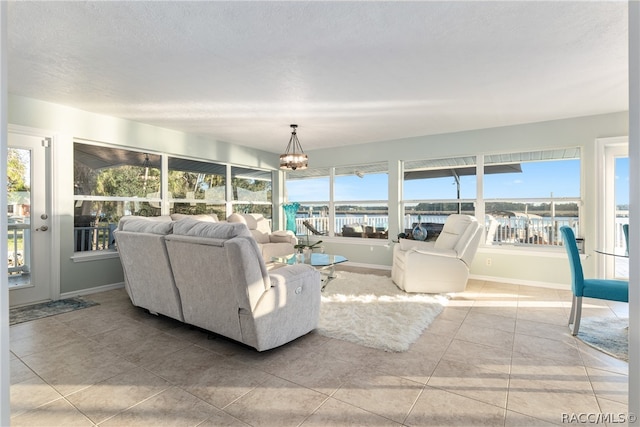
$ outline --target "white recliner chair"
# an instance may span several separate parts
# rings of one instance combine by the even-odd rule
[[[447,219],[441,233],[434,242],[426,242],[402,239],[394,247],[392,271],[392,280],[398,287],[406,292],[427,293],[440,293],[461,292],[465,290],[469,272],[469,267],[474,257],[482,237],[482,227],[474,217],[460,214],[452,214]]]

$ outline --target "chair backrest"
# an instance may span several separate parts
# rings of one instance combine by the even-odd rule
[[[305,220],[304,219],[303,224],[312,234],[317,235],[324,235],[325,233],[318,231],[308,220]]]
[[[234,213],[227,218],[227,222],[238,222],[243,223],[247,226],[257,243],[261,244],[270,242],[271,227],[268,220],[261,214],[242,214]]]
[[[563,226],[560,228],[563,238],[563,243],[568,255],[572,278],[572,290],[575,296],[582,296],[582,292],[584,281],[584,276],[580,258],[580,256],[573,230],[567,226]]]
[[[625,240],[626,248],[626,253],[628,256],[629,248],[629,224],[623,224],[623,226],[622,227]]]
[[[453,214],[448,216],[443,228],[434,244],[434,249],[450,249],[455,250],[459,258],[469,266],[472,262],[480,242],[482,235],[482,228],[475,217],[461,214]]]
[[[175,283],[165,244],[165,237],[172,233],[174,223],[166,218],[127,216],[120,220],[118,229],[115,233],[115,237],[125,278],[125,288],[134,305],[183,321],[184,320],[180,296]]]

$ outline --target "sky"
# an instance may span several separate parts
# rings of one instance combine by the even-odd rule
[[[617,205],[628,205],[629,201],[629,160],[628,156],[623,158],[617,158],[615,164],[616,171],[615,182],[615,196]]]
[[[522,163],[522,173],[484,175],[485,198],[543,198],[550,197],[552,192],[554,197],[580,197],[580,160],[556,161]],[[363,178],[352,176],[337,177],[335,186],[335,201],[388,200],[387,174],[367,175]],[[405,181],[404,192],[404,200],[433,199],[455,199],[457,195],[455,180],[451,177],[426,180]],[[310,201],[325,201],[329,199],[329,179],[325,178],[313,180],[287,181],[288,200],[301,202]],[[616,162],[616,204],[628,204],[629,196],[628,158],[619,158]],[[461,181],[461,199],[476,199],[476,176],[462,176]]]

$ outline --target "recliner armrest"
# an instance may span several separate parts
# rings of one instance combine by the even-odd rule
[[[309,265],[305,264],[296,264],[294,265],[287,265],[271,271],[269,274],[271,282],[271,286],[274,287],[286,285],[287,281],[293,281],[293,279],[297,279],[301,276],[309,275],[312,278],[317,272],[317,270]]]
[[[423,249],[413,248],[409,251],[429,256],[443,257],[454,258],[459,258],[458,254],[455,250],[451,249],[437,249],[433,248]]]
[[[434,247],[434,241],[427,242],[415,240],[405,239],[399,239],[400,250],[406,251],[415,248],[422,250],[428,250]]]

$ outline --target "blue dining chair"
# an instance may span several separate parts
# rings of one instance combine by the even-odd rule
[[[569,325],[572,335],[577,335],[579,330],[582,307],[582,298],[584,297],[623,302],[628,302],[628,281],[607,279],[585,279],[583,273],[580,257],[573,230],[567,226],[563,226],[560,228],[563,238],[563,242],[568,255],[572,278],[572,290],[573,294],[572,303],[569,320]]]

